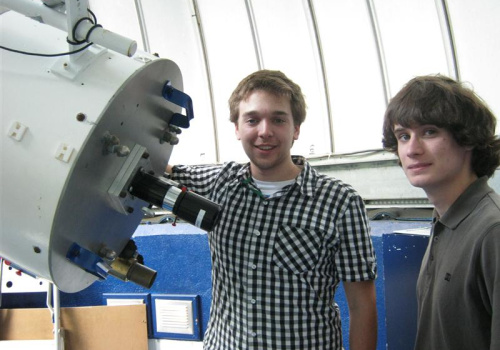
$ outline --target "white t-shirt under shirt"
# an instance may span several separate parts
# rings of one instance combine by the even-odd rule
[[[258,180],[252,177],[253,181],[258,188],[265,197],[268,197],[284,188],[284,187],[292,184],[297,180],[293,179],[284,181],[271,182]]]

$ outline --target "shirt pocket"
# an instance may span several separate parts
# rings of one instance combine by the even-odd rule
[[[299,227],[282,226],[275,240],[273,252],[273,263],[280,268],[287,270],[293,273],[302,273],[314,269],[318,262],[323,239],[323,235],[320,231],[304,229]]]

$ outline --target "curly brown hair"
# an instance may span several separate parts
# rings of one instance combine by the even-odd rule
[[[414,77],[392,99],[389,104],[384,117],[383,134],[382,144],[385,150],[396,153],[398,145],[394,132],[394,126],[398,124],[404,127],[429,124],[448,130],[460,146],[473,147],[472,162],[472,170],[480,177],[485,175],[491,177],[500,164],[500,139],[495,135],[496,119],[484,101],[471,90],[453,79],[440,75]]]

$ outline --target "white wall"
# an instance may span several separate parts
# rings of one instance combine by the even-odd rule
[[[150,0],[124,1],[120,0],[91,0],[90,4],[100,23],[107,28],[137,40],[140,48],[173,60],[179,65],[184,77],[184,91],[193,98],[195,118],[190,128],[181,134],[181,141],[172,154],[171,163],[209,163],[246,159],[234,135],[234,127],[228,120],[227,99],[238,82],[246,75],[260,68],[281,70],[302,86],[308,103],[308,116],[302,127],[299,141],[295,143],[293,153],[311,156],[352,152],[381,148],[381,126],[386,103],[408,80],[417,75],[440,73],[455,77],[450,51],[450,40],[444,20],[443,1],[439,0]],[[460,80],[470,82],[479,95],[485,99],[496,115],[500,114],[500,91],[497,80],[500,75],[500,28],[497,23],[500,16],[500,2],[496,0],[454,0],[447,3],[456,50]],[[137,5],[142,9],[145,25],[142,30],[147,40],[143,42],[137,12]]]

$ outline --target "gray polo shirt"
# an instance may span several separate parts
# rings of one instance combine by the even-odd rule
[[[500,349],[500,195],[496,193],[488,186],[486,177],[482,177],[472,184],[455,202],[441,218],[435,218],[432,232],[427,250],[424,256],[417,284],[418,314],[419,318],[415,350],[466,350]]]

